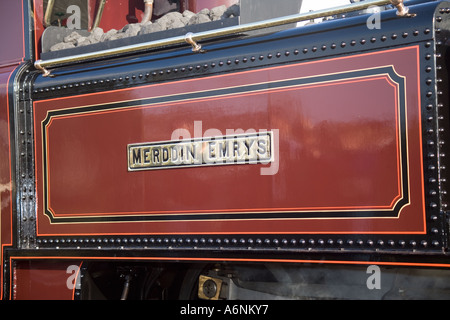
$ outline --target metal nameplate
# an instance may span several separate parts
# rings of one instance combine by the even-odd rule
[[[129,171],[176,168],[185,167],[208,166],[234,164],[266,164],[273,161],[273,134],[270,130],[264,132],[223,136],[197,138],[181,140],[132,144],[127,146],[128,166]]]

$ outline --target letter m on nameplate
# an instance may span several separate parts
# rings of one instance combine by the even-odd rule
[[[222,165],[253,164],[267,164],[273,161],[274,140],[272,131],[263,131],[265,132],[199,138],[182,140],[153,142],[130,144],[127,147],[128,171],[134,171],[160,169]]]

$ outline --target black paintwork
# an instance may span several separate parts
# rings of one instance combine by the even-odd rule
[[[19,249],[40,249],[35,251],[24,251],[20,254],[40,255],[41,249],[61,248],[51,252],[57,255],[79,255],[77,248],[101,248],[105,250],[86,251],[82,254],[108,256],[117,254],[116,248],[128,248],[126,255],[151,255],[222,258],[243,256],[247,258],[280,257],[288,259],[298,259],[299,255],[312,251],[324,256],[334,256],[338,259],[344,259],[341,253],[347,254],[345,259],[358,259],[360,253],[366,259],[373,255],[375,259],[393,259],[391,253],[412,254],[412,260],[419,259],[417,253],[435,253],[439,257],[445,257],[448,245],[448,222],[445,171],[447,144],[448,124],[448,65],[449,61],[448,44],[450,2],[422,1],[409,1],[410,11],[419,14],[414,18],[398,18],[394,9],[382,12],[382,28],[369,30],[366,25],[368,15],[358,15],[261,36],[238,35],[224,39],[202,43],[206,53],[193,53],[187,44],[165,49],[62,67],[52,70],[53,77],[45,77],[26,65],[19,79],[21,89],[11,121],[15,124],[14,146],[13,151],[15,155],[14,176],[17,187],[14,195],[17,200],[15,207],[17,230],[15,247]],[[427,198],[427,234],[422,236],[412,235],[267,235],[263,236],[241,235],[176,236],[44,237],[36,237],[35,223],[33,138],[32,101],[95,92],[114,90],[156,83],[271,66],[354,54],[404,46],[419,43],[421,61],[422,109],[424,143],[423,147]],[[379,252],[387,253],[386,258],[380,258]]]

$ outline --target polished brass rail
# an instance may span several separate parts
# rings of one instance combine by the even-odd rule
[[[203,40],[210,39],[222,36],[235,34],[272,27],[330,16],[366,9],[372,6],[381,6],[391,4],[398,8],[397,15],[411,17],[413,14],[408,13],[408,8],[404,6],[403,0],[370,0],[342,6],[305,13],[297,14],[261,21],[240,25],[211,30],[195,33],[188,33],[187,35],[174,37],[131,45],[81,54],[52,59],[34,61],[35,68],[41,71],[44,77],[51,75],[49,68],[92,60],[100,58],[105,58],[118,56],[142,51],[187,43],[191,44],[194,52],[202,52],[201,46],[197,42]]]

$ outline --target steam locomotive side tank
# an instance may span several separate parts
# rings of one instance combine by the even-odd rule
[[[23,1],[24,40],[19,47],[20,58],[2,68],[1,118],[2,122],[2,221],[2,299],[354,299],[379,299],[448,298],[450,294],[450,262],[448,255],[447,169],[449,28],[450,1],[364,1],[334,8],[250,22],[239,21],[251,4],[240,1],[241,18],[231,16],[208,23],[145,34],[141,22],[136,36],[75,46],[96,33],[103,20],[84,19],[87,33],[64,50],[44,52],[46,39],[65,39],[74,31],[58,24],[53,35],[43,19],[54,1]],[[102,0],[95,7],[86,2],[86,16],[111,12]],[[181,3],[175,3],[178,16],[184,14]],[[119,32],[124,34],[136,27],[130,24]],[[61,17],[55,24],[68,23]],[[319,24],[309,20],[323,18]]]

